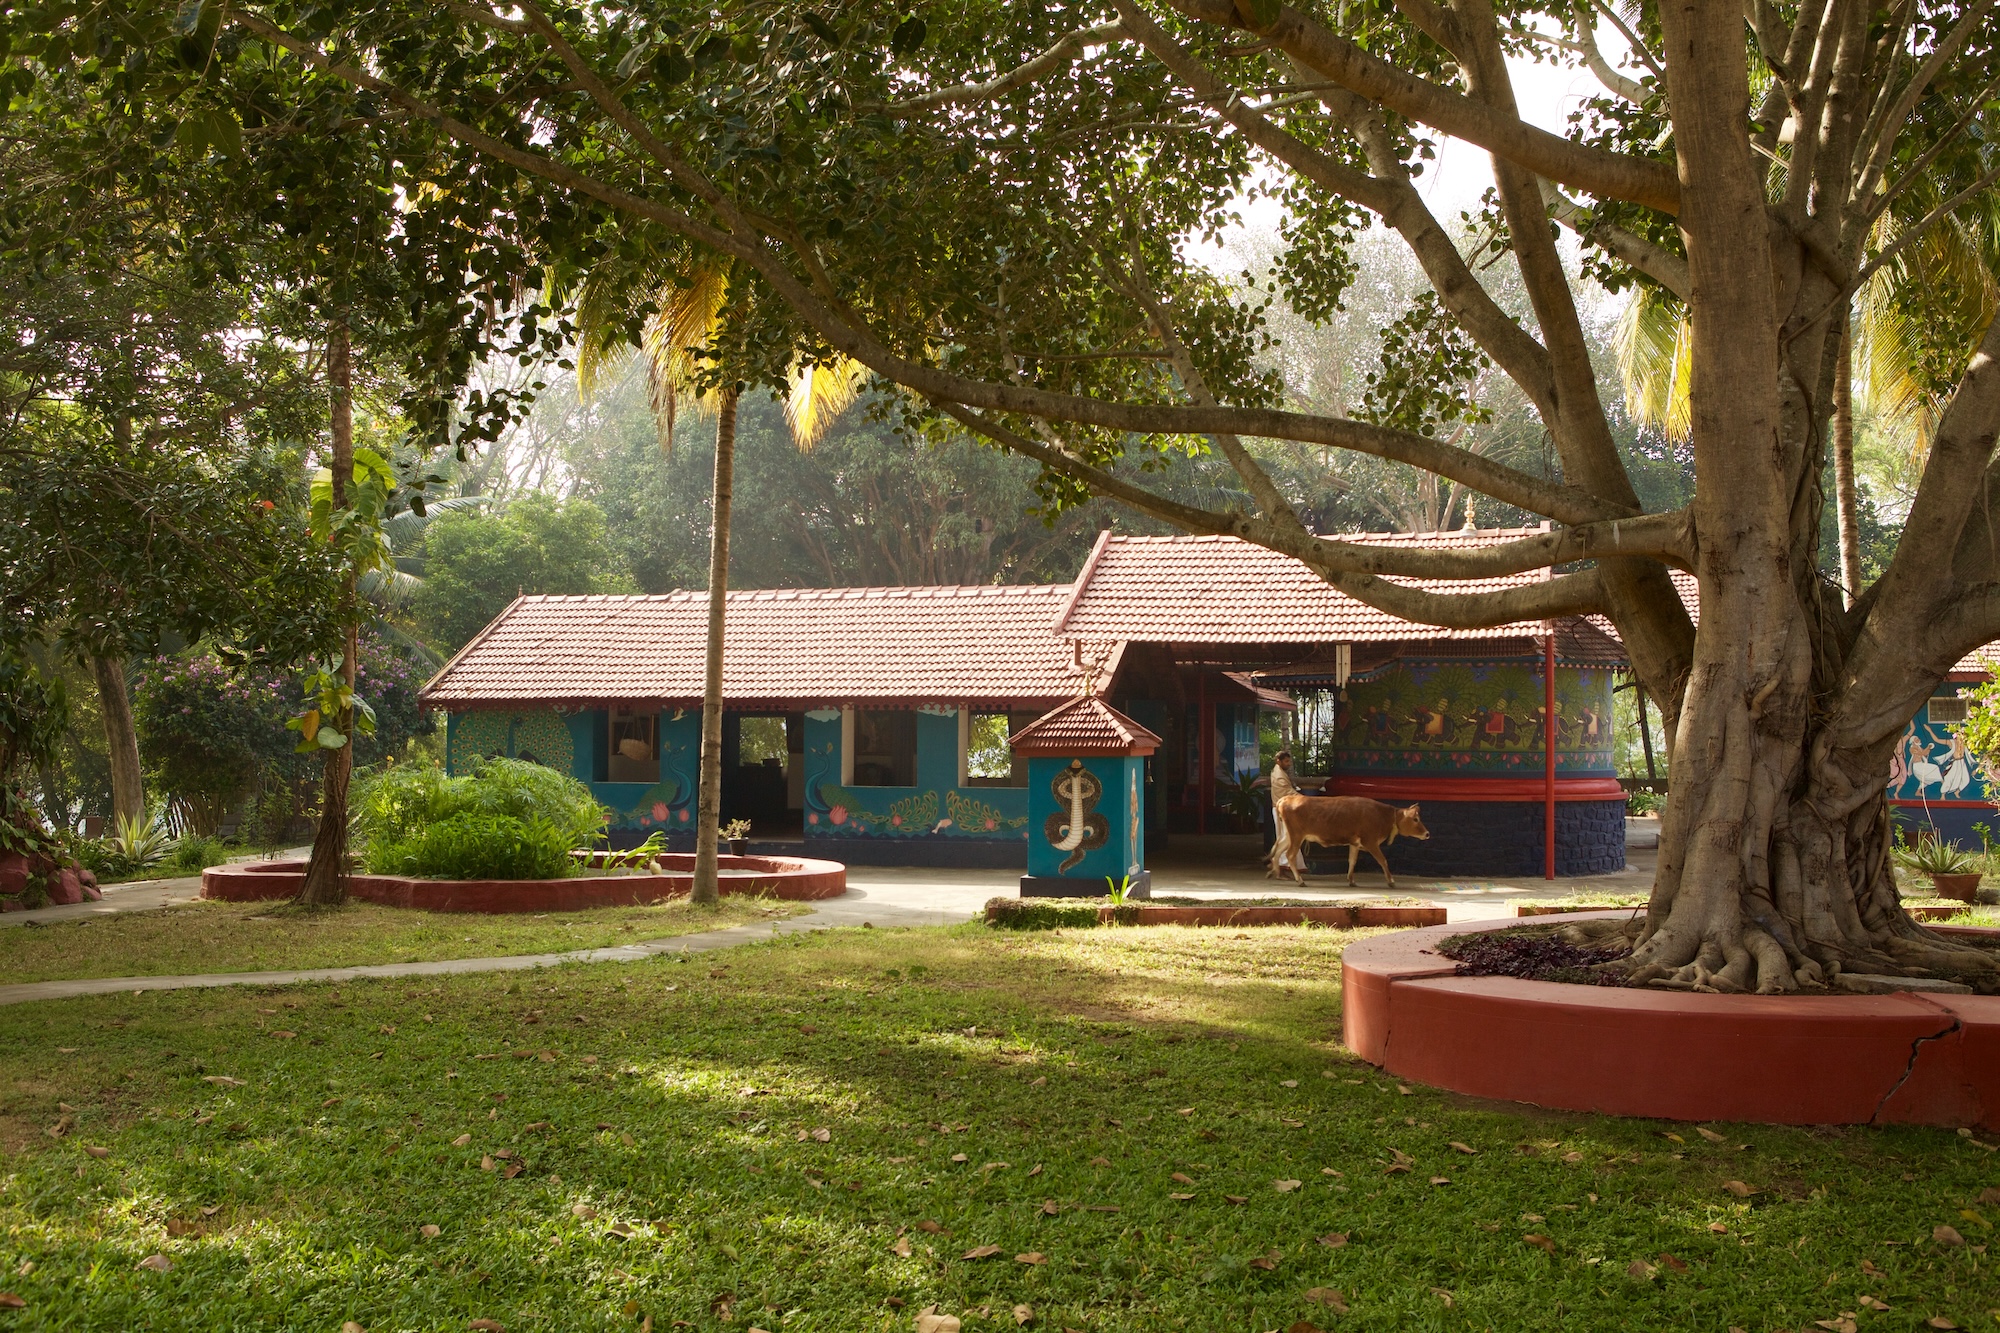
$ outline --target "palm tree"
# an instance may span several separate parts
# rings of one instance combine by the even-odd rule
[[[643,303],[653,304],[638,341],[648,377],[649,393],[663,452],[671,452],[683,399],[696,415],[714,414],[717,422],[713,481],[712,526],[697,819],[696,863],[690,899],[700,905],[715,905],[719,896],[719,810],[722,761],[722,674],[734,450],[741,381],[718,380],[717,369],[726,369],[733,262],[700,255],[669,275],[634,275],[607,265],[586,277],[578,301],[580,392],[591,393],[604,370],[630,352],[628,329]],[[794,443],[808,452],[859,394],[865,371],[849,359],[813,363],[799,357],[789,370],[785,415]]]

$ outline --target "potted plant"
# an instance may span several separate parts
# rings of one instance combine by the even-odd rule
[[[1908,869],[1927,875],[1931,880],[1938,895],[1969,903],[1974,902],[1982,875],[1978,857],[1945,841],[1933,831],[1921,834],[1913,845],[1903,843],[1899,837],[1895,853],[1897,861]]]
[[[752,823],[746,819],[735,819],[724,824],[721,830],[721,836],[728,843],[730,855],[740,857],[746,855],[747,842]]]

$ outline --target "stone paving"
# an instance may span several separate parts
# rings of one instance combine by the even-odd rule
[[[588,951],[288,971],[70,980],[0,985],[0,1005],[117,992],[508,971],[575,963],[636,961],[664,954],[702,952],[798,931],[857,926],[880,927],[951,925],[976,918],[988,898],[1014,894],[1018,871],[853,866],[844,896],[815,903],[811,912],[789,919]],[[1222,902],[1243,898],[1282,896],[1335,903],[1389,897],[1444,904],[1452,923],[1505,916],[1512,899],[1645,892],[1651,887],[1654,853],[1637,845],[1630,850],[1628,870],[1616,875],[1554,880],[1400,880],[1392,891],[1384,888],[1378,871],[1359,874],[1357,887],[1349,890],[1342,876],[1313,876],[1303,888],[1265,878],[1254,837],[1183,840],[1154,866],[1154,894],[1196,896]],[[0,927],[24,927],[188,904],[199,899],[198,876],[106,887],[103,901],[0,916]]]

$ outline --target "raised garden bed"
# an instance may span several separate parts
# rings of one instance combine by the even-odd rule
[[[1513,913],[1516,918],[1612,911],[1644,912],[1644,902],[1634,905],[1580,902],[1574,904],[1525,902],[1512,904]],[[1904,903],[1904,909],[1911,918],[1922,921],[1935,921],[1948,920],[1971,911],[1969,905],[1916,904]]]
[[[989,926],[1018,929],[1045,929],[1107,925],[1169,925],[1225,927],[1318,925],[1342,929],[1373,926],[1418,926],[1442,924],[1447,918],[1444,907],[1432,905],[1384,905],[1263,902],[1250,904],[1129,903],[1116,906],[1106,903],[1080,903],[1058,904],[1039,899],[997,898],[988,901],[984,914]]]
[[[426,880],[384,875],[354,874],[349,882],[352,897],[388,906],[439,912],[546,912],[653,903],[690,893],[694,858],[692,854],[667,854],[654,859],[660,870],[642,873],[590,873],[550,880]],[[846,891],[844,864],[807,858],[722,856],[720,893],[758,895],[799,902],[837,897]],[[303,882],[306,861],[246,862],[210,868],[202,876],[203,898],[244,901],[294,898]]]
[[[1421,929],[1358,940],[1343,952],[1343,1040],[1351,1051],[1394,1075],[1466,1094],[1561,1109],[1674,1119],[1800,1124],[1920,1123],[2000,1131],[2000,997],[1956,994],[1731,995],[1457,975],[1458,964],[1437,951],[1448,936],[1508,927],[1495,922]],[[1993,940],[2000,931],[1942,926],[1941,933]],[[1629,910],[1595,914],[1603,920],[1625,919]]]

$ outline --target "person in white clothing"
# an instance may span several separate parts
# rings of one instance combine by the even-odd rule
[[[1287,863],[1288,840],[1284,823],[1277,815],[1277,808],[1286,797],[1301,793],[1292,773],[1292,756],[1289,750],[1282,750],[1275,756],[1273,769],[1268,778],[1257,779],[1257,785],[1265,785],[1269,788],[1273,819],[1275,841],[1267,860],[1267,878],[1276,874],[1274,867]]]

